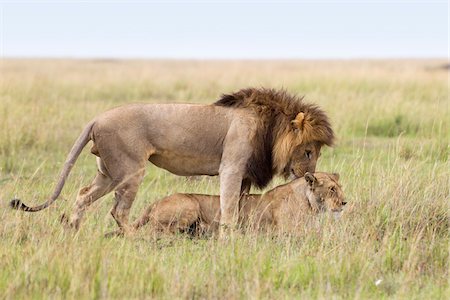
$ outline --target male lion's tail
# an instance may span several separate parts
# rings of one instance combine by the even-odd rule
[[[82,150],[91,139],[90,135],[94,122],[92,120],[84,129],[74,144],[68,156],[61,172],[55,189],[51,197],[44,203],[40,205],[34,207],[30,207],[24,204],[21,200],[17,199],[11,200],[10,204],[11,208],[25,211],[30,212],[36,212],[44,209],[51,205],[59,196],[64,186],[66,180],[70,172]]]

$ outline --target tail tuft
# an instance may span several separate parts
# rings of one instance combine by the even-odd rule
[[[26,210],[27,206],[23,204],[21,200],[19,199],[14,199],[10,201],[10,206],[12,209],[21,210]]]

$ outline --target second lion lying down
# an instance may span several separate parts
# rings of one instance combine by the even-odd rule
[[[304,177],[296,179],[286,184],[277,187],[263,194],[257,194],[243,195],[240,200],[239,211],[239,224],[256,229],[278,228],[284,231],[297,226],[305,216],[324,211],[329,211],[340,214],[345,204],[342,189],[338,182],[339,174],[317,172],[313,173],[306,173]],[[142,215],[133,225],[134,230],[150,222],[157,231],[186,232],[193,234],[200,234],[214,232],[218,229],[220,217],[220,205],[219,196],[196,194],[186,194],[178,193],[166,197],[149,206]]]

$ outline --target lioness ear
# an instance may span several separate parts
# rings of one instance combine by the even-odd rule
[[[292,126],[293,124],[294,129],[302,130],[303,128],[304,117],[304,113],[303,112],[299,112],[301,113],[298,113],[295,119],[291,121]]]
[[[306,172],[304,176],[305,179],[307,183],[308,183],[310,187],[314,187],[314,186],[317,182],[317,178],[311,173],[310,172]]]
[[[339,173],[332,173],[332,176],[331,176],[334,180],[339,181],[340,176]]]

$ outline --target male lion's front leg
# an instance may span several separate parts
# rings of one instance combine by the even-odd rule
[[[248,161],[252,153],[253,148],[251,143],[254,123],[250,122],[244,122],[238,118],[230,127],[224,142],[224,148],[221,160],[221,164],[219,169],[220,183],[220,198],[221,218],[220,220],[221,234],[228,229],[235,229],[238,223],[238,217],[239,201],[241,193],[241,187],[247,167]],[[242,193],[248,188],[246,186]]]
[[[234,170],[230,169],[226,169],[221,171],[220,176],[220,202],[221,214],[220,223],[222,232],[225,230],[231,229],[231,230],[236,228],[238,221],[238,215],[239,201],[241,190],[242,178],[243,176],[241,172]]]

